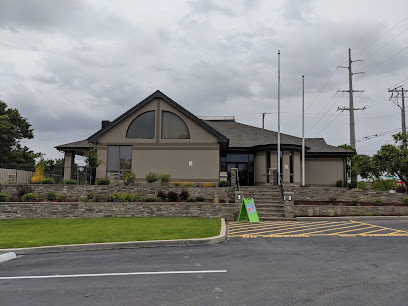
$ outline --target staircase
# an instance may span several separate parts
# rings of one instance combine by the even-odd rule
[[[262,186],[243,186],[240,188],[243,193],[245,198],[253,198],[255,202],[256,207],[259,218],[262,221],[285,220],[290,219],[285,216],[284,203],[280,192],[277,186],[271,185],[264,185]]]

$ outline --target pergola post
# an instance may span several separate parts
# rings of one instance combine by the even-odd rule
[[[72,179],[73,175],[72,175],[74,170],[75,154],[74,152],[64,152],[64,180],[68,179]]]

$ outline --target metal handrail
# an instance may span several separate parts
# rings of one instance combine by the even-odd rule
[[[236,170],[236,182],[238,190],[239,191],[240,191],[240,187],[239,176],[239,172],[237,167]]]
[[[278,176],[278,172],[276,170],[276,181],[281,194],[283,200],[285,200],[285,190],[282,178],[279,174]]]

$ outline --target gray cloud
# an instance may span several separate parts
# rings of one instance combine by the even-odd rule
[[[347,89],[347,69],[338,69],[322,91],[322,87],[340,64],[346,64],[348,48],[352,48],[355,58],[368,59],[362,64],[354,63],[354,71],[370,71],[356,83],[355,88],[366,90],[354,100],[370,107],[366,111],[356,114],[357,138],[398,127],[400,121],[398,109],[389,102],[387,93],[371,98],[374,94],[407,79],[408,49],[383,63],[383,61],[404,48],[408,32],[403,32],[408,26],[407,20],[359,54],[357,52],[402,20],[407,3],[397,0],[388,3],[329,1],[235,1],[231,3],[223,1],[162,1],[140,2],[124,1],[121,5],[107,1],[20,1],[2,0],[0,13],[0,99],[17,108],[27,117],[34,127],[36,139],[26,143],[52,157],[60,155],[52,148],[56,145],[85,138],[99,129],[101,119],[112,120],[158,89],[197,115],[234,115],[242,122],[260,126],[261,112],[273,112],[267,117],[266,128],[276,129],[277,91],[277,50],[281,49],[282,131],[300,135],[301,75],[306,75],[307,134],[326,138],[335,144],[348,142],[348,114],[336,112],[337,107],[348,105],[347,94],[335,94],[338,89]],[[358,144],[362,152],[371,153],[388,139],[380,138]],[[347,14],[339,14],[341,9],[352,3],[354,10]],[[381,18],[389,13],[395,16],[393,20]],[[401,13],[395,13],[394,7],[401,7]],[[371,14],[366,14],[368,4]]]

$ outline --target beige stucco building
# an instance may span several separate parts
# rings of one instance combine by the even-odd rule
[[[96,170],[96,178],[112,177],[117,173],[122,174],[128,171],[134,172],[138,180],[143,180],[148,172],[170,173],[173,181],[208,182],[218,182],[225,173],[230,173],[231,168],[238,168],[241,185],[257,185],[270,184],[274,182],[272,175],[278,164],[276,132],[239,123],[232,117],[197,117],[159,91],[157,91],[113,121],[102,121],[102,128],[86,140],[57,146],[58,150],[65,152],[65,178],[71,178],[75,154],[83,154],[93,144],[97,146],[99,156],[103,163]],[[346,156],[354,155],[352,151],[328,145],[322,138],[306,138],[305,179],[307,185],[335,185],[337,180],[344,180],[346,175]],[[301,185],[301,138],[281,133],[281,171],[284,184]]]

